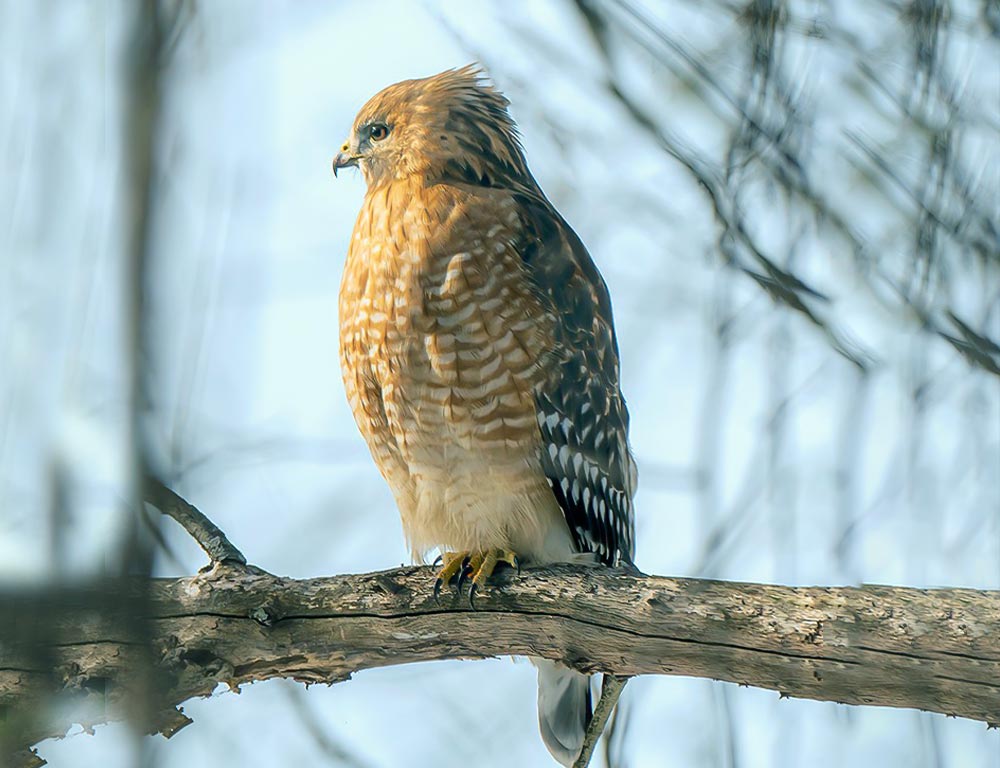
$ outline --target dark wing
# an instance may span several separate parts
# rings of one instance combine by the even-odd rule
[[[541,463],[579,551],[594,552],[607,565],[634,561],[634,528],[633,497],[636,484],[636,468],[628,446],[628,412],[619,385],[618,350],[608,289],[582,242],[548,202],[533,195],[516,194],[523,226],[523,240],[517,245],[539,297],[558,318],[554,348],[546,378],[536,390],[537,417],[542,439]]]

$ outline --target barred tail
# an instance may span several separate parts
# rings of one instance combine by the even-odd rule
[[[531,659],[538,670],[538,707],[539,727],[543,740],[553,757],[564,766],[572,766],[582,749],[586,728],[591,718],[592,708],[589,677],[555,662],[542,659]]]

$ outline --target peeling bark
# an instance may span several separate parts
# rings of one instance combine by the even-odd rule
[[[221,682],[231,686],[281,676],[308,683],[336,683],[363,669],[432,660],[527,655],[557,659],[586,672],[607,672],[622,676],[664,674],[705,677],[774,690],[789,696],[858,704],[914,708],[995,723],[1000,722],[1000,592],[953,589],[793,587],[646,576],[623,570],[562,566],[502,575],[470,607],[464,598],[446,594],[439,605],[431,596],[432,572],[426,568],[404,568],[368,574],[299,580],[276,577],[254,569],[223,565],[197,577],[107,584],[89,590],[6,597],[0,623],[0,711],[8,746],[15,729],[19,748],[65,732],[72,721],[94,724],[124,717],[136,671],[151,658],[159,685],[158,719],[144,726],[169,736],[190,722],[175,708],[191,697],[209,695]],[[79,707],[70,722],[28,721],[17,714],[43,710],[35,705],[52,695],[74,698]]]

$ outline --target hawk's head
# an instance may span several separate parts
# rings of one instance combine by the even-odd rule
[[[343,167],[359,166],[370,189],[408,176],[421,175],[432,181],[450,180],[486,186],[535,186],[527,168],[515,125],[508,112],[508,100],[485,80],[478,66],[470,65],[423,79],[404,81],[387,87],[368,101],[356,117],[350,136],[333,162],[334,172]]]

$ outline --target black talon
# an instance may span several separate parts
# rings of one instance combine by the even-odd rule
[[[472,573],[472,569],[469,563],[469,559],[467,556],[463,561],[462,567],[457,582],[456,589],[456,593],[460,593],[463,585],[467,579]]]
[[[513,565],[515,566],[517,576],[521,576],[521,566],[520,559],[515,556]]]
[[[431,567],[435,567],[440,564],[443,563],[443,557],[440,553],[434,560],[431,565]]]
[[[474,598],[478,588],[477,582],[473,581],[469,589],[468,594],[469,605],[472,610],[477,610],[474,602]]]
[[[441,578],[437,578],[433,590],[433,596],[436,602],[440,605],[440,593],[441,587],[443,583]]]

